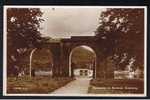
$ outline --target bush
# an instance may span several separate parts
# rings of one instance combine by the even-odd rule
[[[74,79],[68,78],[58,78],[42,77],[35,77],[31,78],[26,76],[27,77],[18,78],[12,77],[8,77],[7,82],[7,93],[42,93],[46,94],[44,93],[49,93],[55,90],[56,89],[61,87],[65,85],[69,82],[73,80]]]

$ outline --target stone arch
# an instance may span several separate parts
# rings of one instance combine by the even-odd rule
[[[103,62],[103,57],[104,59],[103,50],[102,52],[100,47],[99,49],[99,45],[101,45],[98,40],[94,37],[88,36],[80,36],[82,37],[78,36],[80,37],[76,36],[78,37],[74,36],[76,37],[72,37],[69,39],[65,39],[61,40],[62,47],[61,52],[62,56],[61,54],[61,66],[63,69],[63,76],[67,77],[71,76],[69,74],[69,56],[72,49],[78,46],[83,45],[89,46],[91,48],[95,51],[96,57],[96,62],[95,67],[94,67],[96,72],[93,73],[96,75],[93,75],[93,78],[103,78],[104,74],[105,73],[103,73],[105,68],[104,67],[101,63]]]
[[[33,57],[34,55],[38,50],[42,50],[42,49],[48,50],[46,51],[47,54],[49,52],[50,56],[51,56],[51,59],[50,59],[51,61],[50,61],[51,63],[50,63],[51,64],[50,67],[53,67],[54,64],[54,61],[53,61],[53,54],[50,48],[35,48],[31,50],[31,52],[30,52],[30,61],[29,61],[29,66],[30,68],[29,68],[29,74],[31,78],[33,73],[32,73],[32,69],[33,69]],[[47,52],[47,51],[49,51]]]
[[[73,52],[80,47],[84,46],[89,48],[93,51],[90,51],[94,53],[94,60],[92,69],[93,71],[93,76],[91,77],[95,78],[96,76],[96,71],[97,59],[97,55],[95,50],[96,49],[91,46],[87,44],[78,44],[74,46],[70,49],[69,56],[69,76],[72,77],[73,75],[71,63],[73,63],[71,61]]]

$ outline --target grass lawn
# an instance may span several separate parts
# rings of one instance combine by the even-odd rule
[[[42,77],[32,77],[34,78],[26,77],[22,77],[18,78],[12,77],[8,77],[7,80],[7,93],[13,94],[16,93],[21,93],[19,94],[23,93],[21,94],[26,93],[41,94],[46,94],[51,92],[58,88],[59,88],[65,85],[74,79],[68,78],[58,78]]]
[[[102,94],[124,94],[122,93],[127,94],[143,94],[144,92],[144,81],[139,79],[108,79],[102,80],[98,79],[94,79],[90,81],[89,93]]]

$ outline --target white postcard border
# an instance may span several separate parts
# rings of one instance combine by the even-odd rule
[[[85,97],[89,96],[94,97],[146,97],[147,95],[147,33],[148,35],[147,30],[147,6],[34,6],[36,5],[32,6],[23,6],[25,5],[21,6],[22,5],[16,6],[9,6],[7,5],[2,8],[4,8],[3,12],[4,10],[3,17],[3,96],[81,96]],[[7,34],[6,36],[7,28],[7,20],[6,9],[8,8],[144,8],[144,24],[145,22],[144,27],[144,94],[87,94],[89,95],[81,94],[7,94],[7,72],[6,74],[7,70],[7,66],[6,68],[7,62],[7,45],[6,47],[7,43]]]

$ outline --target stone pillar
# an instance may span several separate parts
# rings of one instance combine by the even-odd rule
[[[109,79],[113,79],[114,77],[114,73],[115,65],[112,59],[110,58],[112,57],[107,57],[106,60],[106,78]]]
[[[99,55],[97,55],[96,64],[96,78],[102,79],[105,78],[105,65],[103,60],[102,58],[101,60]]]
[[[53,64],[54,63],[52,71],[53,71],[53,77],[59,77],[59,69],[60,65],[59,67],[59,62],[57,58],[54,58]]]
[[[62,76],[65,77],[69,77],[69,47],[64,43],[63,45],[62,43],[61,50],[61,62]]]
[[[63,73],[64,77],[69,77],[69,58],[66,54],[63,60],[62,59],[63,63]]]
[[[60,55],[60,45],[59,44],[55,44],[55,46],[54,44],[52,49],[53,55],[53,68],[52,69],[53,73],[53,77],[60,77],[61,76],[60,73],[61,72],[60,69],[61,71],[60,66],[61,68],[60,63],[61,62]]]

